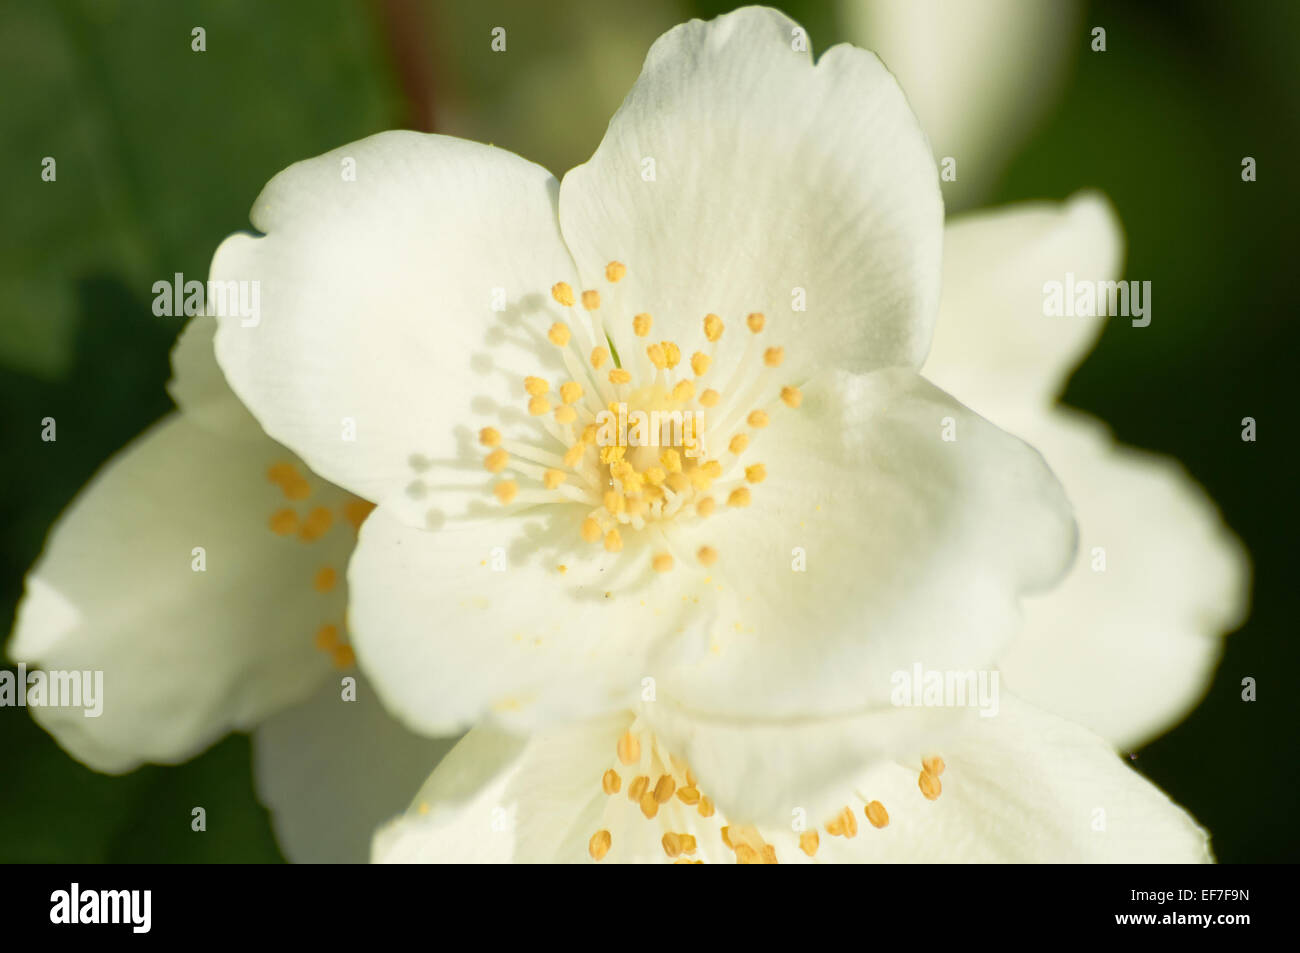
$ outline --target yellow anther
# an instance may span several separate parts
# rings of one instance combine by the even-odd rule
[[[335,668],[339,670],[345,670],[351,668],[356,662],[354,650],[348,645],[339,645],[331,652],[331,659]]]
[[[622,548],[622,542],[621,537],[617,529],[612,529],[605,535],[604,542],[604,547],[607,552],[614,553],[620,552]]]
[[[487,455],[484,459],[484,466],[489,472],[498,473],[502,471],[507,466],[509,459],[509,454],[503,448],[497,448]]]
[[[634,316],[633,323],[633,329],[636,336],[645,337],[651,329],[653,322],[652,316],[647,313],[641,313]]]
[[[502,504],[508,504],[514,500],[518,493],[518,486],[516,482],[512,480],[507,480],[496,484],[493,489],[494,494]]]
[[[697,502],[695,507],[698,515],[702,517],[707,517],[716,509],[716,501],[711,497],[704,497]]]
[[[644,472],[643,476],[648,483],[653,486],[658,486],[663,483],[666,476],[664,469],[657,467],[651,467]]]
[[[552,286],[551,293],[555,301],[566,307],[571,306],[575,303],[575,299],[573,289],[568,283],[561,281]]]
[[[697,848],[696,838],[690,834],[682,833],[677,836],[679,837],[683,853],[689,854],[694,852]]]
[[[543,396],[536,396],[530,399],[528,406],[529,413],[533,416],[543,416],[551,411],[551,403]]]
[[[609,382],[613,384],[625,384],[630,382],[631,378],[630,372],[621,368],[617,368],[610,371],[608,377]]]
[[[612,283],[617,283],[627,274],[627,268],[623,263],[616,261],[611,261],[606,266],[605,273],[606,279]]]
[[[672,796],[677,787],[674,778],[668,774],[663,774],[657,780],[654,789],[654,795],[656,800],[661,804],[666,803]]]
[[[332,652],[340,643],[340,634],[338,626],[331,624],[321,625],[317,631],[314,641],[316,647],[321,651]]]
[[[292,534],[298,529],[299,521],[296,513],[292,510],[286,508],[274,512],[268,522],[270,529],[277,535],[286,536]]]
[[[561,424],[570,424],[576,421],[577,417],[577,412],[572,406],[563,405],[555,409],[554,419]]]
[[[598,346],[592,349],[589,359],[591,366],[595,369],[599,369],[609,357],[608,349]]]
[[[653,365],[657,368],[662,369],[666,368],[667,364],[667,360],[664,348],[661,342],[647,347],[646,352]]]
[[[619,759],[624,765],[630,765],[640,761],[641,747],[638,737],[630,731],[626,731],[620,738],[616,747],[616,752]]]
[[[668,832],[663,835],[661,842],[665,852],[669,858],[676,858],[683,852],[680,836],[673,832]]]
[[[669,572],[673,567],[674,561],[672,555],[665,553],[661,553],[654,556],[652,562],[653,569],[657,572]]]
[[[558,469],[551,468],[546,470],[543,475],[543,483],[546,489],[553,490],[563,484],[567,478],[565,473]]]
[[[323,537],[331,527],[333,522],[333,515],[330,510],[324,507],[316,507],[309,512],[303,522],[299,532],[300,539],[310,542]]]
[[[582,443],[588,445],[594,445],[598,435],[598,428],[594,423],[588,425],[584,428],[580,438]]]
[[[887,812],[883,805],[877,800],[873,800],[865,806],[864,813],[868,821],[877,829],[881,829],[888,825],[889,821],[889,817]]]
[[[647,790],[649,782],[649,777],[645,775],[640,775],[635,778],[629,786],[627,796],[630,801],[634,803],[638,803]]]
[[[639,804],[641,811],[646,819],[653,819],[657,814],[660,803],[656,800],[652,791],[647,790],[641,796]]]
[[[945,768],[945,763],[942,758],[936,755],[923,759],[922,763],[924,770],[932,774],[937,777],[941,775]]]
[[[580,532],[583,539],[589,543],[593,543],[600,539],[602,535],[602,530],[598,521],[592,517],[588,517],[583,521]]]
[[[501,440],[501,435],[499,431],[491,427],[485,427],[480,430],[479,437],[479,441],[483,446],[493,447],[497,446]]]
[[[750,313],[746,319],[747,325],[751,331],[756,334],[763,330],[765,323],[765,316],[761,313]]]
[[[564,322],[555,322],[548,331],[548,338],[552,343],[558,347],[565,347],[569,343],[571,336],[570,328]]]
[[[683,492],[690,486],[690,482],[683,473],[677,472],[668,474],[665,480],[665,484],[673,491],[677,493]]]
[[[712,478],[704,470],[697,468],[689,472],[689,481],[691,486],[700,491],[706,491],[711,488]]]
[[[718,553],[715,548],[706,545],[699,548],[696,555],[700,563],[705,566],[709,566],[715,563],[718,557]]]
[[[323,593],[327,593],[334,589],[337,582],[337,574],[336,570],[330,567],[322,567],[315,575],[313,582],[313,586],[316,591]]]
[[[766,427],[769,423],[769,418],[766,412],[761,410],[754,410],[747,416],[747,421],[750,426],[756,428],[761,428]]]
[[[621,785],[621,779],[619,774],[612,768],[606,771],[602,778],[602,790],[608,795],[612,795],[619,792]]]
[[[703,320],[703,327],[705,335],[708,341],[715,342],[719,340],[723,333],[724,329],[724,325],[721,318],[717,314],[710,313],[705,316]]]
[[[298,474],[280,484],[283,494],[289,500],[299,501],[311,496],[311,487],[307,480]]]
[[[740,455],[745,451],[749,444],[749,436],[743,433],[734,435],[727,446],[730,452],[736,455]]]
[[[762,859],[758,851],[748,844],[742,843],[734,847],[737,862],[740,864],[749,865],[762,864]]]
[[[581,297],[583,306],[587,311],[592,311],[596,310],[600,307],[601,301],[599,292],[595,290],[588,290],[583,292]]]
[[[375,504],[364,500],[352,499],[342,506],[344,517],[353,528],[358,530],[364,521],[375,508]]]
[[[603,859],[607,854],[612,844],[612,836],[608,830],[603,829],[597,831],[591,838],[589,842],[589,854],[594,860],[599,861]]]
[[[568,381],[561,385],[559,393],[564,404],[572,404],[578,401],[583,395],[583,388],[577,381]]]
[[[614,446],[603,446],[599,451],[599,458],[601,463],[613,465],[623,460],[626,452],[626,447]]]
[[[933,774],[928,771],[922,771],[918,779],[918,785],[922,793],[927,799],[932,801],[937,799],[940,795],[942,790],[942,786],[938,776]]]
[[[665,449],[660,458],[660,462],[669,473],[680,473],[682,469],[682,463],[680,455],[675,449]]]
[[[710,356],[702,352],[697,351],[692,355],[690,363],[693,373],[697,376],[702,376],[708,371],[711,365],[711,360]]]
[[[856,836],[858,829],[855,812],[845,806],[833,820],[826,824],[826,829],[829,834],[849,838]]]
[[[769,367],[779,367],[783,360],[784,352],[782,347],[770,347],[764,351],[764,364]]]
[[[691,399],[695,393],[695,386],[691,381],[683,379],[674,386],[671,392],[672,399],[679,401],[686,401]]]
[[[681,802],[689,806],[697,805],[700,800],[700,793],[698,789],[692,786],[677,788],[676,795]]]
[[[781,399],[785,404],[793,409],[797,409],[801,405],[802,399],[802,395],[800,391],[797,387],[787,386],[782,388],[780,395]]]
[[[707,818],[713,816],[715,809],[711,800],[707,797],[701,797],[697,810],[700,816]]]
[[[815,830],[803,832],[800,836],[799,841],[799,847],[807,856],[811,857],[815,856],[819,846],[819,835]]]
[[[562,460],[567,467],[574,468],[579,464],[585,454],[585,445],[580,442],[575,444],[567,450]]]
[[[766,469],[764,464],[758,463],[745,468],[745,474],[747,482],[755,484],[760,483],[767,477]]]
[[[676,367],[680,363],[681,357],[680,349],[673,341],[662,341],[661,345],[664,351],[666,364],[669,369]]]
[[[716,479],[721,476],[722,470],[720,462],[716,460],[707,460],[699,469],[711,479]]]
[[[550,387],[549,383],[544,379],[533,376],[527,376],[524,382],[526,392],[531,396],[540,396],[545,394],[549,391]]]
[[[623,494],[616,490],[611,490],[605,491],[603,498],[603,503],[606,510],[612,515],[616,516],[626,510],[626,498]]]
[[[706,408],[710,408],[715,406],[719,403],[721,396],[718,391],[711,388],[706,390],[699,396],[699,403]]]
[[[738,487],[732,491],[728,497],[727,504],[733,507],[745,507],[751,504],[751,499],[750,491],[745,487]]]
[[[269,482],[279,485],[300,478],[295,466],[291,463],[287,462],[277,462],[269,467],[267,471],[267,478]]]

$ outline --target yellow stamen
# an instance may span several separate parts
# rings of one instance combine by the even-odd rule
[[[498,500],[503,504],[508,504],[514,500],[518,492],[518,484],[512,480],[506,480],[495,485],[493,491]]]
[[[331,527],[333,522],[333,515],[330,510],[324,507],[316,507],[311,510],[303,522],[299,532],[300,539],[310,542],[323,537]]]
[[[561,281],[552,286],[551,292],[552,296],[556,302],[566,307],[571,306],[575,303],[574,293],[572,288],[568,283]]]
[[[375,504],[365,500],[355,499],[344,504],[343,509],[344,517],[354,529],[358,530],[364,521],[375,508]]]
[[[706,390],[699,396],[699,403],[706,408],[710,408],[715,406],[719,403],[721,396],[718,391],[711,388]]]
[[[640,808],[644,816],[648,819],[652,819],[657,815],[659,804],[655,798],[653,791],[648,790],[642,794],[640,801]]]
[[[700,798],[700,793],[698,789],[692,786],[677,788],[676,795],[680,801],[689,806],[698,805]]]
[[[577,402],[583,396],[583,390],[581,385],[575,381],[568,381],[560,386],[560,394],[562,402],[567,405]]]
[[[571,337],[571,332],[569,327],[563,322],[555,322],[548,331],[548,338],[552,343],[558,347],[564,347],[568,345]]]
[[[352,667],[355,663],[355,654],[353,649],[348,645],[340,645],[335,648],[331,654],[332,663],[337,670],[345,670]]]
[[[922,793],[927,799],[932,801],[937,799],[941,795],[942,787],[939,777],[927,771],[922,771],[918,779],[918,785]]]
[[[670,858],[677,858],[682,852],[682,846],[680,838],[676,833],[668,832],[663,835],[661,842],[666,854]]]
[[[553,490],[557,488],[564,483],[567,478],[566,474],[558,469],[551,468],[545,471],[543,477],[543,483],[546,489]]]
[[[621,779],[619,774],[612,768],[606,771],[602,778],[602,789],[608,795],[616,794],[620,790],[621,784]]]
[[[533,416],[543,416],[551,411],[551,403],[543,396],[536,396],[530,399],[528,406],[529,413]]]
[[[327,624],[321,626],[318,630],[315,637],[315,646],[322,651],[331,652],[340,644],[339,631],[338,625]]]
[[[592,311],[596,310],[600,307],[601,301],[599,292],[595,290],[587,290],[582,293],[582,303],[584,308],[588,311]]]
[[[612,529],[605,535],[604,546],[607,552],[614,553],[620,552],[622,548],[622,542],[621,537],[617,529]]]
[[[673,341],[665,341],[661,343],[664,350],[666,364],[669,369],[676,367],[681,358],[680,348]]]
[[[651,329],[653,322],[652,316],[647,313],[641,313],[634,316],[633,323],[633,329],[636,336],[645,337]]]
[[[751,313],[746,317],[746,322],[750,330],[755,334],[759,333],[763,330],[765,323],[765,316],[761,313]]]
[[[616,750],[619,760],[626,765],[630,765],[639,761],[641,754],[641,746],[638,737],[630,731],[626,731],[619,739]]]
[[[718,555],[717,550],[710,546],[705,545],[699,548],[697,552],[697,558],[702,565],[708,566],[713,564],[717,561]]]
[[[556,408],[554,418],[558,423],[567,425],[573,423],[577,418],[577,412],[573,407],[565,405]]]
[[[667,572],[672,569],[674,564],[673,557],[669,554],[661,553],[654,556],[652,563],[653,569],[657,572]]]
[[[593,518],[589,517],[583,521],[581,529],[581,535],[584,540],[589,543],[593,543],[600,539],[602,535],[602,530],[598,521]]]
[[[922,764],[924,769],[937,777],[941,775],[945,768],[945,763],[942,758],[936,755],[923,759]]]
[[[797,387],[787,386],[782,388],[780,396],[782,400],[785,404],[793,409],[797,409],[801,405],[802,399],[802,395],[800,391]]]
[[[745,468],[745,475],[747,481],[754,484],[761,483],[766,477],[766,470],[764,464],[758,463]]]
[[[769,418],[765,411],[760,410],[756,410],[748,414],[747,421],[750,426],[756,428],[762,428],[767,426],[769,422]]]
[[[595,369],[599,369],[609,357],[609,353],[607,349],[603,347],[597,346],[591,352],[589,359],[591,366]]]
[[[625,369],[617,368],[610,371],[608,377],[609,382],[613,384],[625,384],[631,381],[631,377],[630,372]]]
[[[479,440],[482,445],[490,447],[495,447],[501,442],[501,435],[499,431],[491,427],[485,427],[480,430],[479,436]]]
[[[617,283],[627,274],[627,268],[623,263],[616,261],[611,261],[606,266],[605,273],[606,279],[612,283]]]
[[[672,776],[668,774],[663,774],[657,780],[654,789],[654,797],[661,804],[666,803],[672,796],[676,789],[676,785]]]
[[[269,520],[269,528],[277,535],[286,536],[295,532],[298,528],[299,523],[297,515],[293,510],[285,508],[274,512]]]
[[[711,365],[711,360],[710,356],[702,352],[697,351],[692,355],[691,362],[692,371],[697,376],[702,376],[708,371]]]
[[[686,401],[691,399],[695,393],[695,386],[691,381],[683,379],[674,386],[671,395],[672,399],[679,401]]]
[[[525,378],[524,384],[527,394],[534,397],[544,395],[549,391],[550,387],[549,383],[544,379],[533,376],[529,376]]]
[[[815,830],[803,832],[800,836],[799,841],[800,848],[807,856],[812,857],[816,854],[819,846],[819,835]]]
[[[738,487],[732,491],[728,497],[727,504],[733,507],[745,507],[751,504],[751,494],[747,487]]]
[[[878,800],[874,800],[865,806],[864,811],[866,817],[875,829],[881,829],[888,825],[889,821],[889,817],[887,812],[883,805]]]
[[[627,796],[629,800],[634,803],[638,803],[647,790],[649,782],[649,777],[645,775],[640,775],[635,778],[629,786]]]
[[[696,502],[696,511],[699,516],[703,517],[707,517],[715,510],[716,504],[715,500],[711,497],[705,497]]]
[[[487,455],[484,459],[484,466],[489,472],[498,473],[502,471],[507,465],[509,460],[509,455],[504,449],[498,448]]]
[[[612,844],[612,836],[608,830],[603,829],[597,831],[591,838],[589,842],[589,854],[594,860],[599,861],[603,859],[607,854]]]
[[[764,362],[767,367],[778,367],[782,363],[784,355],[783,347],[769,347],[764,353]]]
[[[659,369],[664,369],[667,365],[667,360],[664,348],[661,342],[647,347],[646,352],[653,365]]]
[[[313,586],[316,591],[323,593],[328,593],[334,588],[337,582],[337,574],[336,570],[330,567],[322,567],[316,574],[313,581]]]
[[[697,810],[700,816],[707,818],[713,816],[715,809],[711,800],[707,797],[701,797]]]
[[[703,320],[703,327],[705,335],[708,341],[713,342],[717,342],[723,334],[724,329],[724,325],[720,317],[716,314],[710,313],[705,316]]]

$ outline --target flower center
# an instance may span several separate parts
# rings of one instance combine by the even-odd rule
[[[557,386],[545,378],[529,376],[522,381],[528,413],[541,424],[550,447],[506,440],[495,427],[483,428],[478,438],[486,450],[484,465],[491,474],[508,474],[491,487],[501,505],[532,505],[543,502],[576,502],[590,507],[575,528],[583,540],[615,554],[623,549],[625,533],[654,533],[653,569],[668,572],[684,554],[676,553],[666,530],[671,523],[704,521],[720,506],[741,508],[750,505],[755,487],[766,479],[767,469],[750,451],[778,403],[796,409],[803,399],[795,386],[778,387],[773,379],[784,360],[784,349],[760,342],[767,323],[764,314],[750,313],[744,320],[749,333],[738,358],[723,345],[726,326],[720,315],[709,313],[701,321],[698,346],[689,356],[675,340],[654,340],[654,317],[648,313],[618,314],[617,287],[628,271],[621,262],[610,262],[604,271],[616,304],[604,305],[600,290],[584,290],[579,297],[565,281],[553,285],[550,298],[563,309],[574,309],[569,321],[555,321],[546,336],[559,353],[569,377]],[[605,319],[629,321],[640,348],[621,360],[606,334]],[[718,550],[708,544],[685,556],[707,567],[718,559]],[[719,373],[722,357],[734,357],[724,379]],[[579,326],[585,340],[579,341],[570,325]]]

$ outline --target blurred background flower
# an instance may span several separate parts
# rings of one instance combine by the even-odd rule
[[[447,2],[182,2],[142,4],[60,0],[0,9],[0,171],[6,184],[7,242],[0,266],[0,400],[5,449],[1,597],[10,618],[51,523],[103,461],[169,410],[167,352],[184,322],[151,314],[151,284],[179,272],[202,280],[218,241],[242,227],[259,188],[289,162],[400,125],[497,143],[561,172],[589,157],[653,38],[683,18],[721,14],[735,4],[702,0],[615,5],[586,2],[467,4]],[[1148,329],[1112,320],[1063,391],[1063,402],[1102,419],[1124,443],[1174,456],[1204,488],[1254,556],[1252,617],[1229,640],[1205,699],[1181,724],[1137,751],[1135,765],[1212,830],[1219,860],[1293,860],[1300,852],[1300,824],[1290,809],[1295,770],[1287,758],[1296,699],[1286,683],[1297,664],[1290,599],[1292,442],[1283,433],[1289,406],[1292,229],[1299,192],[1289,176],[1300,84],[1293,62],[1300,8],[1288,0],[1243,5],[1130,3],[968,4],[960,15],[938,4],[847,0],[838,6],[801,0],[780,5],[807,28],[817,52],[840,40],[875,46],[899,76],[939,154],[958,157],[958,180],[943,185],[950,210],[1027,199],[1063,199],[1086,187],[1105,193],[1127,233],[1125,277],[1152,281],[1159,301]],[[103,777],[71,760],[21,709],[0,709],[0,743],[11,761],[0,783],[0,861],[273,860],[282,856],[253,785],[249,738],[235,734],[186,764]],[[290,723],[279,737],[349,795],[362,782],[344,745],[319,753],[296,741]],[[260,772],[260,795],[272,805],[304,797],[289,759],[262,755],[286,767],[273,786]],[[1173,553],[1128,570],[1138,584],[1177,563]],[[190,832],[192,806],[208,809],[208,833]],[[1258,702],[1241,701],[1244,678],[1260,679]],[[1239,439],[1245,416],[1258,420],[1258,442]],[[1259,181],[1241,181],[1244,156],[1258,160]],[[44,417],[58,420],[57,442],[39,439]],[[506,27],[507,50],[490,50],[492,28]],[[1106,29],[1106,52],[1089,48],[1093,27]],[[44,158],[57,160],[56,181],[41,180]],[[206,52],[191,49],[194,28],[204,28]],[[968,94],[957,102],[943,91],[956,85]]]

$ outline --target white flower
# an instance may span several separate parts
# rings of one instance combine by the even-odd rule
[[[653,691],[656,731],[675,745],[689,723],[692,767],[734,814],[756,818],[845,779],[862,764],[912,742],[914,720],[889,706],[891,674],[919,662],[935,670],[989,666],[1015,634],[1018,595],[1058,579],[1074,549],[1069,507],[1039,455],[969,412],[918,376],[937,304],[942,211],[933,161],[896,84],[871,53],[841,45],[812,65],[800,28],[776,11],[754,8],[673,29],[653,46],[641,76],[592,159],[558,182],[545,171],[501,150],[437,136],[386,133],[291,167],[268,184],[251,215],[263,237],[232,236],[215,255],[212,280],[260,281],[263,319],[255,328],[222,319],[215,351],[230,384],[271,436],[297,451],[314,471],[380,506],[366,523],[349,569],[349,620],[358,657],[389,709],[420,732],[450,732],[488,716],[520,729],[611,710]],[[635,409],[701,410],[703,455],[594,446],[596,413],[618,400]],[[699,743],[702,723],[723,729],[738,720],[757,729],[742,738],[753,775],[743,784],[725,747]]]
[[[175,763],[188,759],[232,730],[256,730],[257,783],[273,807],[291,792],[294,810],[275,814],[280,843],[294,860],[363,859],[375,823],[399,809],[450,743],[414,736],[389,720],[354,667],[345,627],[346,567],[358,527],[372,506],[319,479],[286,450],[268,439],[230,392],[212,358],[212,319],[195,318],[173,353],[172,395],[180,407],[113,457],[53,526],[42,556],[29,573],[8,651],[10,658],[48,670],[103,671],[104,702],[98,718],[78,708],[30,707],[32,716],[74,757],[100,772],[127,772],[144,762]],[[340,676],[357,678],[356,703],[340,703]]]
[[[972,714],[940,753],[919,757],[910,765],[884,761],[860,771],[837,792],[843,800],[831,810],[792,803],[779,823],[739,825],[717,806],[684,761],[646,730],[645,722],[630,712],[543,731],[522,744],[487,727],[476,728],[443,760],[404,817],[384,827],[375,837],[373,859],[378,862],[684,862],[788,863],[793,862],[1137,862],[1196,863],[1210,860],[1206,835],[1189,817],[1119,759],[1105,742],[1078,727],[1005,695],[998,717],[984,719]]]

